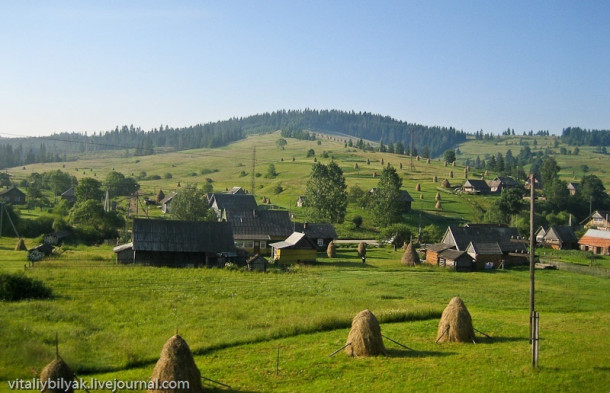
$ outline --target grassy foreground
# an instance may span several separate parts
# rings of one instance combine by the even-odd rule
[[[236,391],[478,391],[607,391],[610,381],[610,304],[608,279],[557,271],[537,271],[537,308],[541,315],[541,353],[539,370],[531,370],[528,337],[528,271],[520,270],[460,274],[429,267],[405,268],[398,263],[400,254],[388,249],[370,249],[366,266],[359,262],[354,249],[340,248],[337,260],[322,258],[316,266],[300,266],[287,273],[249,273],[209,269],[173,269],[115,265],[110,247],[67,249],[58,259],[44,262],[26,271],[27,275],[44,281],[56,294],[52,300],[0,304],[0,391],[8,391],[7,380],[31,377],[54,357],[55,332],[59,333],[61,354],[82,378],[115,379],[148,379],[164,342],[178,329],[194,351],[202,375],[229,385]],[[383,333],[415,350],[409,351],[386,341],[391,356],[368,359],[351,359],[340,353],[330,359],[327,355],[344,344],[352,316],[368,307],[380,318]],[[439,314],[454,295],[461,296],[469,308],[476,328],[494,337],[492,341],[480,336],[478,344],[434,344]],[[12,243],[0,242],[0,271],[23,271],[24,254],[11,251]],[[276,376],[277,347],[280,351],[280,368]]]

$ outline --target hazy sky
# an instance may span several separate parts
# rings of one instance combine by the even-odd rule
[[[610,129],[610,1],[263,1],[23,1],[0,1],[0,136],[41,135],[64,131],[90,132],[113,129],[116,125],[131,124],[148,130],[161,124],[179,127],[282,109],[336,109],[374,112],[416,124],[451,126],[468,131],[500,132],[510,126],[517,131],[546,129],[556,133],[566,126]]]

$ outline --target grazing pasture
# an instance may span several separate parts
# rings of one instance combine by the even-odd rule
[[[528,340],[528,270],[465,273],[456,273],[428,266],[404,267],[400,262],[401,252],[386,248],[369,248],[366,265],[359,261],[356,248],[339,247],[337,258],[320,257],[318,265],[296,266],[285,272],[256,273],[210,269],[177,269],[115,265],[110,246],[94,247],[65,247],[62,254],[25,270],[26,275],[42,281],[53,290],[54,299],[2,303],[0,310],[0,390],[8,391],[7,379],[30,378],[54,357],[57,331],[61,356],[80,377],[105,379],[149,379],[164,343],[177,331],[189,344],[202,375],[231,386],[236,391],[254,392],[275,391],[533,391],[606,391],[610,384],[609,361],[610,307],[608,279],[559,271],[537,271],[537,309],[541,315],[541,341],[540,369],[532,370]],[[367,308],[376,313],[383,334],[409,347],[413,352],[387,341],[388,357],[353,359],[341,352],[329,359],[328,355],[345,344],[352,316]],[[492,341],[477,333],[477,344],[435,343],[441,311],[455,295],[465,300],[475,328],[493,337]],[[23,272],[26,253],[13,251],[13,239],[0,240],[0,272]],[[276,376],[278,346],[280,350],[279,372]]]

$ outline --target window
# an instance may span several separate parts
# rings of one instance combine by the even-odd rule
[[[324,245],[324,239],[317,239],[317,243],[318,247],[323,247]]]
[[[266,247],[266,242],[264,241],[260,241],[260,247],[261,249],[265,249]]]

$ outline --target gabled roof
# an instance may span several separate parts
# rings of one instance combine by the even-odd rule
[[[476,190],[489,190],[490,188],[486,181],[484,180],[469,179],[464,183],[463,187],[471,187]]]
[[[224,194],[216,193],[211,195],[210,204],[214,209],[218,211],[235,212],[252,211],[258,207],[254,196],[249,194]]]
[[[426,245],[426,250],[428,250],[439,253],[445,250],[452,249],[456,246],[454,246],[449,244],[441,243],[437,243],[433,244],[430,244]]]
[[[517,252],[522,253],[527,251],[526,244],[517,240],[520,236],[517,228],[511,227],[501,224],[469,224],[465,227],[449,226],[441,242],[445,243],[455,245],[458,250],[465,250],[470,242],[481,243],[498,243],[503,252]]]
[[[610,247],[610,231],[607,230],[589,229],[577,243],[584,245],[590,245],[600,247]]]
[[[25,196],[25,193],[24,193],[15,186],[10,186],[5,189],[0,191],[0,195],[3,195],[11,193],[15,193]]]
[[[470,259],[471,259],[470,255],[469,255],[464,251],[459,251],[451,249],[447,249],[439,253],[439,257],[446,259],[455,261],[456,260],[464,256],[466,256]]]
[[[479,255],[481,254],[486,255],[499,255],[503,253],[503,252],[500,246],[497,242],[470,242],[466,248],[466,252],[473,253]]]
[[[306,224],[298,223],[294,223],[294,231],[304,233],[308,237],[314,239],[337,239],[338,237],[334,227],[332,224],[320,224],[304,223]]]
[[[185,221],[152,219],[141,219],[135,218],[133,224],[133,250],[138,251],[183,252],[205,252],[210,253],[235,252],[233,234],[229,223],[223,222]]]
[[[567,184],[567,188],[570,190],[574,190],[577,191],[580,187],[580,185],[578,183],[570,182]]]
[[[159,203],[161,204],[165,204],[171,201],[177,194],[176,192],[171,192],[163,198]]]
[[[268,244],[272,247],[276,249],[294,248],[303,249],[315,249],[315,245],[308,239],[304,233],[294,232],[284,241]]]
[[[242,187],[234,186],[228,192],[228,194],[234,194],[232,195],[239,194],[247,194],[247,193]]]
[[[578,240],[571,226],[552,226],[547,232],[544,238],[545,240],[550,239],[556,239],[563,243],[577,243]]]
[[[610,211],[606,210],[596,210],[592,212],[593,213],[579,223],[583,225],[587,223],[592,219],[594,218],[601,219],[606,219],[606,217],[610,217]]]
[[[278,210],[252,210],[248,211],[236,211],[227,213],[227,220],[231,225],[235,237],[239,239],[269,239],[273,237],[287,237],[293,232],[293,228],[288,211]]]

